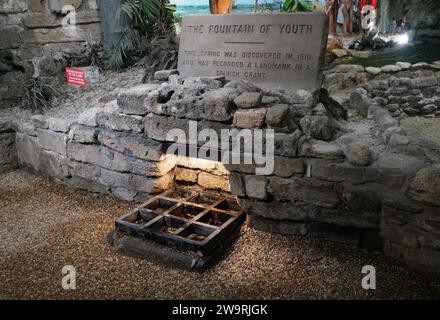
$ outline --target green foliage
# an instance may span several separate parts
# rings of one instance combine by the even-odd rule
[[[92,66],[97,68],[102,71],[108,68],[107,64],[105,61],[104,51],[103,46],[101,41],[96,41],[90,37],[92,36],[88,37],[84,48],[73,50],[65,55],[69,66],[75,67],[79,67]]]
[[[145,40],[141,46],[142,49],[139,54],[142,58],[138,61],[136,65],[145,67],[145,74],[142,82],[146,82],[152,79],[155,71],[162,70],[173,69],[177,68],[178,48],[179,44],[174,34],[170,34],[163,36],[158,36],[152,39]]]
[[[309,1],[305,0],[286,0],[283,5],[283,11],[286,12],[309,12],[313,11],[313,6]]]
[[[34,111],[42,111],[51,108],[51,101],[53,96],[59,94],[58,90],[52,85],[47,82],[43,79],[37,78],[30,78],[25,84],[25,96],[23,97],[24,107],[29,108]]]
[[[428,21],[432,22],[434,26],[440,24],[440,0],[425,0],[423,1],[416,1],[409,4],[408,9],[408,16],[409,20],[415,22],[414,27],[422,26]]]
[[[401,0],[389,0],[389,9],[388,11],[390,16],[387,18],[391,19],[394,18],[393,16],[398,9],[400,7],[404,6],[405,12],[407,13],[406,17],[412,27],[423,27],[427,25],[431,25],[431,26],[440,24],[440,0],[414,0],[407,3]]]
[[[110,63],[113,69],[119,70],[133,63],[138,57],[133,54],[145,40],[153,37],[165,35],[173,29],[175,7],[177,6],[169,4],[168,0],[129,0],[121,5],[116,14],[116,22],[124,28],[120,39],[113,47]]]

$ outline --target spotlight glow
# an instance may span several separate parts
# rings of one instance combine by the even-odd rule
[[[396,38],[396,42],[400,45],[404,45],[408,43],[409,41],[409,37],[407,33],[403,33],[405,34],[398,35]]]

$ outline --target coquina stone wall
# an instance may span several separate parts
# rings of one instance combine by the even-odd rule
[[[88,38],[99,42],[100,37],[99,0],[0,0],[0,55],[8,58],[8,64],[0,66],[0,101],[15,100],[23,96],[23,83],[28,79],[33,77],[48,78],[45,82],[56,83],[59,76],[63,74],[63,70],[66,65],[65,52],[81,49]],[[76,20],[77,28],[73,31],[67,31],[62,28],[62,21],[67,13],[62,13],[63,5],[72,5],[76,10]],[[0,106],[8,106],[5,101]]]
[[[440,264],[440,166],[425,156],[403,154],[386,147],[390,137],[399,134],[399,120],[378,105],[369,105],[366,112],[371,116],[380,133],[379,142],[371,143],[355,133],[342,130],[334,109],[319,102],[320,98],[304,90],[288,91],[274,89],[265,92],[247,82],[235,81],[227,83],[221,78],[202,77],[181,79],[175,70],[156,73],[157,84],[146,84],[121,92],[117,100],[109,103],[104,109],[91,108],[72,122],[35,116],[31,123],[21,124],[17,127],[16,146],[20,164],[74,186],[94,192],[111,194],[129,201],[141,201],[151,193],[158,192],[178,183],[228,191],[238,196],[239,203],[248,213],[248,222],[253,227],[271,232],[307,235],[331,239],[367,248],[382,249],[390,256],[422,269],[438,272]],[[274,170],[266,175],[255,175],[256,164],[234,165],[207,160],[208,156],[197,158],[178,157],[169,152],[168,145],[176,140],[169,132],[174,129],[182,129],[189,138],[190,121],[197,121],[198,130],[208,128],[220,133],[222,129],[271,129],[275,131]],[[193,142],[203,148],[206,141],[200,137]]]
[[[15,129],[14,125],[10,122],[0,122],[0,173],[4,173],[12,170],[18,167],[18,160],[16,152],[15,141],[16,134],[15,133]]]
[[[402,78],[410,78],[408,79],[431,77],[440,77],[440,61],[435,61],[437,62],[429,63],[421,62],[413,64],[405,62],[398,62],[393,65],[388,65],[381,67],[364,67],[360,65],[344,64],[338,65],[337,67],[324,71],[324,81],[323,86],[331,92],[335,92],[339,90],[343,90],[357,87],[374,80],[387,80],[391,77]]]

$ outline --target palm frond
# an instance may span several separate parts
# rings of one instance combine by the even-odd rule
[[[112,68],[119,70],[134,62],[136,55],[135,51],[139,48],[143,40],[151,38],[157,35],[162,35],[173,29],[175,5],[170,5],[168,0],[129,0],[118,8],[116,16],[116,20],[119,25],[125,26],[122,35],[112,49],[110,61]]]

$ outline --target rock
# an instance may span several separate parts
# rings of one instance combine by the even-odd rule
[[[262,108],[258,108],[260,109],[256,109],[240,110],[235,112],[233,120],[234,125],[239,128],[249,128],[247,129],[256,128],[263,128],[266,114],[266,109]]]
[[[232,101],[237,97],[239,93],[235,90],[230,88],[221,88],[214,90],[208,91],[203,97],[198,104],[199,114],[201,118],[209,120],[219,121],[223,122],[232,119],[232,109],[233,111]]]
[[[440,165],[435,165],[435,166],[424,168],[419,171],[415,177],[410,181],[409,186],[407,193],[410,198],[417,201],[426,203],[431,205],[440,206]]]
[[[381,66],[381,71],[387,73],[392,73],[401,71],[403,69],[400,66],[396,65],[387,65],[382,67]]]
[[[397,120],[392,117],[390,113],[386,110],[380,108],[376,108],[373,112],[374,117],[376,121],[382,130],[383,131],[391,127],[395,127],[399,126],[399,124]]]
[[[381,73],[382,71],[382,69],[381,68],[371,67],[366,67],[365,69],[367,73],[374,75],[377,75]]]
[[[176,167],[174,171],[175,175],[175,179],[178,181],[183,181],[188,182],[197,183],[198,179],[198,173],[200,173],[196,170],[193,170],[181,167]]]
[[[209,189],[214,189],[214,190],[218,189],[230,192],[230,187],[228,178],[224,176],[220,176],[204,172],[201,172],[198,177],[198,184],[203,187]]]
[[[400,107],[399,104],[387,104],[389,105],[385,105],[384,108],[391,113],[393,113],[399,110]]]
[[[168,134],[170,131],[177,128],[183,130],[186,134],[188,131],[189,123],[186,119],[182,119],[174,117],[164,117],[149,113],[144,119],[145,132],[146,136],[152,139],[160,141],[166,141],[175,142],[173,137],[169,137]]]
[[[149,111],[158,114],[167,114],[193,119],[200,119],[200,109],[199,111],[200,102],[206,89],[201,86],[196,86],[194,87],[182,87],[176,88],[169,99],[169,101],[165,103],[158,103],[156,101],[149,103]],[[153,96],[156,93],[152,93]]]
[[[289,103],[294,104],[304,105],[312,107],[314,100],[314,98],[311,92],[304,90],[300,89],[293,92],[289,95]]]
[[[131,156],[137,158],[154,161],[159,161],[162,156],[162,144],[158,142],[145,138],[136,134],[129,134],[121,132],[117,132],[109,130],[100,130],[98,136],[98,140],[100,144],[122,153],[128,156]]]
[[[275,150],[275,154],[287,157],[292,157],[297,154],[298,146],[303,136],[302,132],[298,129],[293,133],[289,134],[281,133],[275,133],[275,144],[274,148]]]
[[[389,87],[389,82],[386,80],[373,80],[375,81],[371,81],[363,85],[363,86],[367,91],[371,92],[374,90],[386,91]]]
[[[347,147],[346,154],[347,159],[351,164],[359,166],[365,166],[369,165],[372,159],[372,154],[370,149],[368,145],[361,143],[352,143]]]
[[[403,62],[398,62],[395,64],[403,70],[406,70],[410,68],[411,67],[411,63]]]
[[[147,193],[151,193],[153,194],[163,190],[167,189],[172,186],[174,175],[171,173],[167,174],[156,179],[148,178],[147,177],[134,174],[117,172],[104,169],[101,169],[101,175],[99,179],[100,183],[109,187],[111,187],[112,190],[116,188],[124,188],[127,190],[137,191]]]
[[[242,80],[232,80],[223,87],[227,88],[231,88],[235,89],[241,93],[248,92],[259,92],[262,90],[261,89],[249,82]]]
[[[274,170],[273,174],[277,176],[286,178],[289,177],[293,176],[295,174],[301,174],[305,172],[306,170],[306,163],[301,159],[282,157],[275,156],[274,161]]]
[[[20,132],[30,136],[37,136],[35,127],[34,127],[32,123],[28,122],[22,122],[18,124],[17,132]],[[0,131],[2,131],[1,129]]]
[[[334,49],[330,51],[332,52],[330,53],[332,53],[338,58],[342,58],[348,56],[349,56],[349,52],[347,50],[343,49]]]
[[[304,116],[300,121],[301,128],[305,135],[309,138],[314,138],[319,140],[330,141],[333,137],[335,133],[335,129],[332,126],[330,122],[329,117],[325,116]]]
[[[80,143],[87,143],[91,144],[96,142],[97,136],[96,128],[95,127],[91,127],[80,125],[74,125],[69,134],[70,139]]]
[[[97,115],[101,110],[102,112],[102,108],[97,107],[93,107],[93,108],[88,109],[79,115],[77,119],[77,123],[83,125],[92,127],[96,127],[98,126],[97,119]]]
[[[159,86],[154,84],[141,84],[143,85],[136,86],[129,89],[124,90],[118,94],[117,102],[120,112],[125,114],[132,115],[146,115],[148,112],[148,105],[145,101],[151,91],[158,89]]]
[[[383,141],[387,144],[388,144],[390,139],[392,135],[397,134],[405,134],[404,130],[400,127],[398,126],[394,126],[396,127],[391,127],[385,130],[382,135]]]
[[[50,118],[48,119],[47,120],[49,129],[53,131],[64,133],[66,133],[69,131],[71,124],[71,123],[69,120],[57,118]]]
[[[425,154],[433,163],[438,164],[440,163],[440,141],[439,141],[433,137],[432,138],[426,137],[420,137],[415,140],[414,143],[418,146],[423,149],[423,151]]]
[[[31,121],[34,127],[36,128],[43,129],[48,129],[49,127],[48,119],[41,115],[36,115],[31,117]]]
[[[242,177],[242,174],[231,172],[229,175],[229,182],[232,195],[233,194],[241,197],[245,197],[246,195],[245,188]]]
[[[68,140],[68,136],[64,134],[42,129],[37,129],[37,141],[40,147],[45,150],[52,151],[65,156],[67,155],[66,146]]]
[[[376,104],[383,107],[384,106],[388,103],[388,100],[386,98],[380,97],[376,97],[372,99]]]
[[[284,104],[277,104],[267,109],[266,118],[266,125],[276,128],[282,128],[286,132],[291,132],[298,128],[290,114],[290,109],[288,105]]]
[[[306,221],[312,219],[316,214],[320,210],[316,207],[311,205],[299,205],[295,203],[291,202],[285,202],[277,201],[265,202],[253,200],[243,199],[239,199],[238,202],[241,207],[244,208],[249,215],[262,217],[273,220],[279,220],[285,222],[286,220],[291,221]]]
[[[372,51],[364,51],[352,50],[348,50],[351,56],[365,59],[370,57],[372,55]]]
[[[312,160],[309,165],[309,169],[311,172],[307,175],[324,181],[350,183],[354,185],[361,184],[371,181],[371,179],[367,176],[368,171],[366,167],[356,166],[351,164],[347,162],[334,162],[319,160]]]
[[[169,84],[175,86],[182,85],[183,83],[183,81],[181,77],[177,74],[172,74],[174,75],[170,75],[168,79]]]
[[[412,69],[418,69],[425,68],[429,67],[429,64],[425,62],[420,62],[412,65]]]
[[[358,73],[366,71],[364,67],[360,65],[346,64],[340,64],[332,70],[333,72],[342,73],[349,73],[351,72]]]
[[[364,118],[368,118],[369,109],[370,105],[374,103],[369,99],[367,95],[367,91],[363,88],[358,88],[351,93],[350,98],[350,108],[358,111],[360,116]]]
[[[58,153],[50,151],[42,150],[40,154],[40,162],[39,171],[49,177],[53,177],[57,179],[61,179],[65,178],[69,176],[67,157]]]
[[[105,106],[97,115],[96,120],[99,126],[110,128],[110,129],[120,131],[126,131],[135,133],[139,133],[143,132],[143,125],[141,116],[128,115],[119,113],[119,109],[116,101],[112,101]]]
[[[437,78],[435,77],[421,77],[413,79],[412,80],[412,87],[417,89],[418,88],[423,88],[437,86],[438,82]]]
[[[404,146],[408,145],[410,141],[409,140],[407,136],[396,133],[390,137],[389,144],[392,147],[397,147]]]
[[[162,177],[174,168],[175,164],[171,161],[153,162],[126,156],[121,153],[112,150],[103,146],[96,145],[82,144],[70,141],[67,146],[67,150],[69,158],[76,161],[93,164],[106,169],[123,173],[129,172],[136,175],[152,177]]]
[[[236,98],[235,97],[234,102],[238,108],[242,108],[247,109],[252,108],[256,108],[261,106],[263,96],[261,92],[244,92]]]
[[[273,105],[280,102],[280,98],[278,97],[267,95],[263,95],[262,102],[263,106]]]
[[[313,205],[321,206],[327,208],[335,208],[341,201],[336,192],[328,188],[329,183],[319,181],[309,178],[295,178],[285,179],[277,177],[271,177],[266,190],[278,201],[297,201]]]
[[[245,185],[246,191],[247,196],[255,199],[264,200],[266,199],[267,193],[266,195],[267,180],[265,177],[253,175],[246,175],[244,178]]]
[[[205,86],[207,89],[212,90],[222,88],[225,81],[225,77],[188,77],[184,79],[183,86],[187,87],[191,87],[201,85]]]
[[[318,103],[313,109],[312,111],[312,115],[317,116],[328,116],[328,112],[326,108],[322,103]]]
[[[67,5],[71,5],[76,9],[77,9],[82,5],[83,1],[84,0],[48,0],[47,3],[48,7],[51,11],[60,12],[62,11],[63,7]]]
[[[179,71],[176,69],[173,69],[169,70],[164,70],[156,71],[154,74],[154,79],[160,81],[168,81],[170,76],[173,75],[179,74]]]
[[[316,140],[310,140],[310,141],[303,143],[300,150],[300,155],[307,157],[327,159],[334,160],[339,159],[343,159],[344,157],[343,151],[339,145],[327,142]]]
[[[174,86],[166,84],[166,85],[159,86],[155,89],[148,93],[148,95],[145,99],[144,101],[145,105],[147,108],[147,110],[151,112],[156,112],[153,110],[159,106],[164,105],[168,102],[169,102],[172,97],[177,90],[181,89],[181,88]]]
[[[374,164],[374,168],[376,171],[376,181],[391,187],[397,187],[402,185],[408,178],[412,178],[418,171],[428,165],[424,161],[417,158],[401,154],[389,153],[383,153],[380,157]]]

